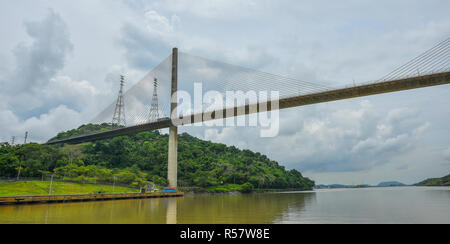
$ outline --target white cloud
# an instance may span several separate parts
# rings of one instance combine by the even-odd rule
[[[65,23],[58,14],[50,10],[46,18],[39,22],[27,22],[25,25],[27,34],[33,39],[31,44],[20,43],[14,51],[17,61],[17,66],[13,76],[6,82],[6,91],[13,92],[19,92],[39,90],[41,86],[46,84],[51,77],[64,67],[65,57],[72,51],[73,46],[69,39],[69,34]]]
[[[448,148],[442,151],[442,154],[444,158],[448,161],[450,161],[450,147],[448,147]]]
[[[242,18],[244,16],[264,14],[263,10],[269,10],[269,7],[273,5],[273,1],[250,1],[228,0],[209,1],[207,0],[186,1],[180,0],[170,0],[168,1],[155,1],[148,4],[147,7],[155,8],[180,13],[188,13],[201,18],[214,19],[223,19]],[[140,4],[141,7],[146,4]]]
[[[1,138],[22,135],[26,131],[30,131],[30,140],[42,142],[47,140],[58,132],[78,127],[81,123],[86,121],[85,116],[98,106],[95,100],[105,96],[93,84],[86,80],[76,81],[66,75],[57,75],[63,70],[67,57],[73,49],[73,45],[71,41],[68,28],[61,16],[51,9],[41,21],[31,21],[25,23],[26,34],[32,39],[30,43],[20,42],[14,51],[16,58],[16,65],[1,81],[3,88],[0,92],[1,97],[3,101],[0,112]]]
[[[69,128],[77,128],[80,124],[82,120],[80,115],[81,114],[71,109],[70,109],[63,105],[62,105],[50,110],[48,113],[40,115],[39,117],[33,117],[28,119],[24,121],[22,127],[27,130],[32,132],[34,134],[30,137],[38,141],[45,141],[56,135],[55,134],[55,131],[63,131]]]
[[[419,127],[415,129],[414,128],[413,134],[417,135],[420,134],[424,133],[427,129],[428,129],[433,125],[429,122],[427,122],[425,123]]]
[[[152,10],[148,10],[145,14],[145,18],[147,27],[150,32],[162,36],[166,35],[168,33],[172,33],[175,31],[175,27],[178,23],[179,22],[179,18],[175,15],[172,16],[172,21],[169,21],[165,16],[159,15],[156,11]]]
[[[80,111],[94,102],[95,97],[100,95],[96,88],[88,81],[73,81],[70,77],[66,76],[57,76],[51,79],[47,86],[42,89],[41,92],[42,99],[45,99],[47,103],[65,104],[76,109]]]
[[[69,38],[69,34],[65,23],[59,15],[50,9],[47,15],[42,21],[30,22],[25,23],[26,32],[32,40],[31,44],[27,44],[22,42],[13,50],[16,57],[16,66],[13,72],[3,78],[0,82],[3,88],[0,93],[11,109],[13,107],[15,113],[25,114],[44,105],[40,99],[42,88],[46,86],[52,77],[64,67],[66,56],[72,51],[73,46]]]
[[[23,135],[27,130],[30,134],[29,141],[38,142],[44,142],[56,135],[56,132],[58,132],[78,127],[82,121],[82,117],[80,113],[70,109],[63,105],[62,105],[50,110],[48,113],[41,114],[39,117],[32,117],[25,120],[22,120],[15,115],[12,111],[6,110],[0,111],[0,125],[2,129],[2,136],[7,137]]]

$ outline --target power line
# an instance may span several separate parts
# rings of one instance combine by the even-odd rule
[[[115,110],[112,121],[112,125],[116,125],[119,126],[121,125],[126,126],[125,112],[125,108],[123,92],[124,83],[125,83],[123,74],[120,77],[120,88]]]
[[[151,108],[150,109],[149,122],[153,122],[157,121],[160,117],[159,113],[158,100],[158,94],[157,90],[158,86],[158,82],[157,78],[154,78],[154,84],[152,100]]]

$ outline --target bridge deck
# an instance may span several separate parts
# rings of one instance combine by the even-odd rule
[[[89,134],[72,137],[67,139],[57,140],[45,143],[47,145],[67,143],[68,144],[77,144],[115,137],[117,136],[121,136],[139,133],[140,132],[155,130],[166,128],[170,127],[170,120],[166,119],[168,120],[163,120],[151,123],[142,124],[140,125],[132,126],[111,130],[103,132]]]
[[[427,87],[448,84],[450,83],[450,71],[434,74],[376,83],[356,86],[347,88],[332,90],[323,92],[280,99],[278,109],[283,109],[314,104],[373,95],[400,91]],[[76,144],[119,136],[133,134],[145,131],[167,128],[171,125],[170,119],[161,121],[123,128],[114,130],[75,137],[46,143],[47,144],[59,144],[61,143]],[[255,113],[277,109],[271,104],[275,102],[267,102],[267,109],[260,109],[266,107],[266,103],[255,104],[214,111],[207,116],[203,113],[191,115],[190,118],[184,118],[182,124],[184,125],[211,120]]]

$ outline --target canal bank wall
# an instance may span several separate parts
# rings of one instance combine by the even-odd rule
[[[102,201],[111,200],[132,199],[155,198],[178,197],[184,196],[184,192],[165,193],[161,193],[129,193],[107,194],[88,194],[66,195],[54,195],[26,196],[0,196],[0,205],[11,204],[20,204],[43,203],[62,203],[66,202],[89,201]]]

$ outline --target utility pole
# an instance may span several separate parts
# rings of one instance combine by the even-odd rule
[[[52,185],[54,173],[53,175],[52,173],[51,178],[51,179],[49,191],[49,195],[51,195],[52,191]]]
[[[22,161],[19,161],[19,166],[18,171],[17,180],[18,182],[20,178],[21,168]]]
[[[114,177],[113,190],[113,194],[115,191],[115,187],[116,177],[114,174],[113,179]]]
[[[118,98],[116,104],[114,115],[112,121],[112,125],[116,125],[120,126],[121,125],[126,126],[125,112],[125,108],[123,94],[123,89],[125,81],[124,82],[124,77],[122,74],[120,77],[120,88]]]
[[[177,187],[177,154],[178,144],[177,139],[178,129],[176,125],[172,122],[169,128],[169,132],[168,155],[168,179],[170,187]],[[177,105],[178,101],[176,93],[177,93],[178,73],[178,49],[173,47],[172,62],[172,69],[171,92],[171,113],[170,117],[173,121],[177,116]]]

